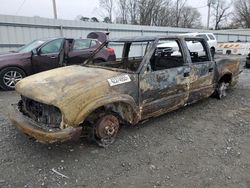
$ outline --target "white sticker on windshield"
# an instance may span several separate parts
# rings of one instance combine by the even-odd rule
[[[112,86],[119,85],[125,83],[131,82],[131,80],[129,76],[130,75],[124,74],[126,75],[122,75],[108,79],[109,85]]]

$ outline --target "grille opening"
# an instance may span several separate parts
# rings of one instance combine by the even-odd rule
[[[53,129],[60,128],[60,124],[62,120],[62,116],[60,110],[56,107],[54,106],[41,103],[25,97],[23,96],[21,96],[21,100],[19,102],[18,107],[19,105],[19,110],[25,115],[32,119],[33,120],[38,123],[39,127],[43,128],[44,129]]]

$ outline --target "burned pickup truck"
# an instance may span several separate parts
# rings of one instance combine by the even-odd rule
[[[62,142],[79,138],[81,134],[87,135],[101,146],[106,146],[114,142],[121,124],[134,125],[149,118],[158,116],[208,97],[214,94],[220,99],[226,96],[227,89],[234,86],[238,82],[240,61],[230,59],[212,60],[207,42],[202,38],[191,38],[183,36],[169,36],[167,37],[144,37],[122,38],[108,41],[100,46],[95,52],[96,53],[106,46],[112,47],[115,51],[117,58],[113,61],[95,63],[92,56],[81,65],[77,65],[59,68],[30,76],[17,83],[16,90],[21,96],[20,102],[11,109],[10,118],[13,124],[23,132],[44,143]],[[198,53],[188,49],[187,42],[199,43],[203,49]]]

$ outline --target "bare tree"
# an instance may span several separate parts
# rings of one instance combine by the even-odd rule
[[[175,24],[175,16],[173,10],[173,4],[171,0],[166,0],[159,3],[157,4],[154,10],[153,17],[153,25],[158,26],[171,26]]]
[[[193,28],[200,27],[201,23],[201,16],[197,9],[190,7],[185,6],[186,0],[100,0],[100,6],[110,15],[105,17],[105,22],[108,22],[112,21],[112,12],[114,11],[114,7],[117,7],[117,13],[120,17],[116,18],[117,22],[125,24],[127,23],[145,25],[165,26],[188,27]]]
[[[106,12],[106,16],[104,17],[108,17],[111,22],[112,22],[113,18],[114,4],[114,0],[99,0],[100,7]]]
[[[91,19],[89,17],[85,17],[83,16],[79,19],[82,21],[89,21]]]
[[[235,0],[234,5],[234,15],[233,19],[236,26],[246,28],[250,28],[250,0]]]
[[[118,2],[118,6],[120,11],[121,17],[121,23],[123,24],[127,24],[128,22],[127,17],[128,19],[128,9],[127,0],[119,0]]]
[[[99,22],[99,21],[96,17],[92,17],[90,20],[93,22]]]
[[[201,15],[199,11],[195,8],[194,8],[187,6],[185,7],[183,7],[182,11],[181,11],[179,23],[179,27],[188,28],[200,28],[202,27],[201,20]]]
[[[109,17],[105,17],[103,20],[103,22],[108,23],[112,23],[112,22]]]
[[[181,18],[181,13],[184,7],[185,7],[186,1],[187,0],[175,0],[175,17],[176,21],[175,26],[178,27],[179,27],[179,23]]]
[[[139,0],[139,21],[140,25],[151,25],[153,10],[157,1],[151,0]]]
[[[214,0],[211,7],[212,7],[212,14],[214,18],[215,24],[215,30],[216,30],[220,29],[220,25],[227,20],[227,19],[230,14],[229,9],[230,11],[230,4],[232,3],[228,3],[224,0]]]
[[[170,0],[139,0],[139,23],[142,25],[155,25],[154,22],[158,19],[157,16],[159,15],[159,11],[166,5],[165,3]]]
[[[130,19],[130,23],[133,24],[138,24],[138,22],[137,18],[139,13],[138,14],[139,8],[139,3],[138,1],[140,0],[128,0],[128,11]]]

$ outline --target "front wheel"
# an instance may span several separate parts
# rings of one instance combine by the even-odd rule
[[[114,142],[119,130],[120,126],[119,120],[118,117],[113,114],[104,114],[99,118],[94,126],[94,138],[97,144],[102,147],[106,147],[113,143]]]
[[[0,71],[0,87],[1,87],[5,90],[14,90],[15,88],[16,83],[22,79],[26,76],[24,72],[24,71],[19,68],[15,67],[7,67]]]
[[[230,84],[223,81],[219,83],[216,90],[216,96],[218,99],[222,99],[222,98],[226,97],[227,91],[229,85]]]

